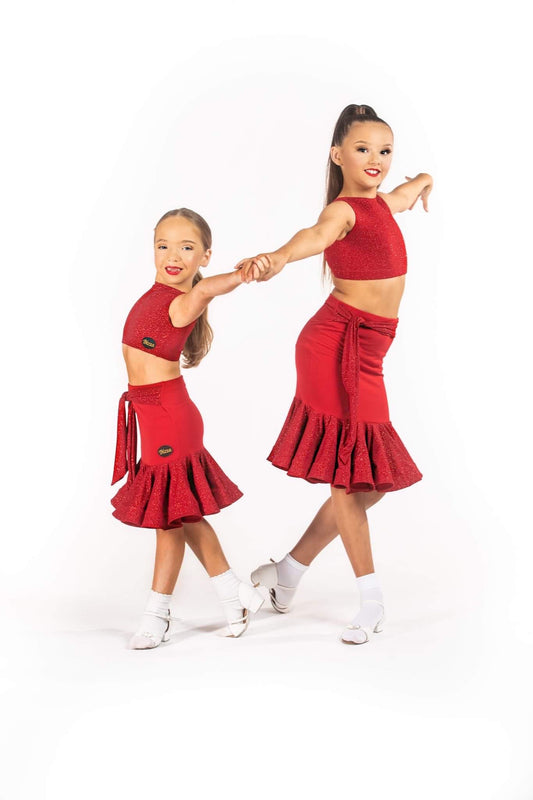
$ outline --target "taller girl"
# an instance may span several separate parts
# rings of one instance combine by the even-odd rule
[[[324,252],[335,287],[321,309],[306,324],[296,343],[297,386],[294,402],[268,460],[291,475],[331,486],[331,498],[324,503],[295,547],[281,561],[263,565],[252,573],[253,582],[268,587],[274,609],[286,612],[301,576],[318,553],[340,533],[360,590],[360,611],[342,633],[342,640],[353,645],[367,642],[371,633],[380,631],[384,615],[382,592],[374,568],[366,510],[389,492],[408,487],[422,477],[390,421],[381,363],[394,338],[398,321],[397,314],[404,289],[407,260],[403,237],[392,215],[413,207],[419,197],[426,212],[432,177],[423,172],[387,193],[377,192],[389,170],[394,149],[391,127],[368,106],[351,104],[343,110],[335,126],[328,165],[326,205],[315,225],[300,231],[278,250],[241,261],[238,266],[246,272],[260,268],[266,281],[281,271],[286,264]]]

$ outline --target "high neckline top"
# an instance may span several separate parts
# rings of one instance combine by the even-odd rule
[[[124,327],[122,342],[127,345],[159,357],[172,361],[179,361],[185,343],[197,320],[182,328],[174,327],[168,312],[170,304],[176,297],[184,292],[162,283],[156,281],[153,286],[137,300],[129,312]]]
[[[334,277],[341,279],[360,280],[373,280],[400,276],[407,272],[407,257],[403,236],[386,202],[376,194],[375,198],[342,196],[334,200],[345,202],[353,208],[356,219],[355,224],[349,233],[341,240],[335,241],[325,251],[326,260]]]

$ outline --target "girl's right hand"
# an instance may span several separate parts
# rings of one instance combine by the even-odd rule
[[[247,258],[240,261],[235,268],[240,269],[244,272],[244,279],[250,276],[258,282],[267,281],[279,273],[287,263],[287,259],[282,256],[276,251],[271,253],[263,253],[251,258]]]

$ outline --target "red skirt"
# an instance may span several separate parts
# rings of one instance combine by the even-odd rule
[[[113,516],[125,523],[136,527],[169,529],[181,527],[184,522],[197,522],[204,516],[216,513],[241,497],[243,493],[225,474],[203,445],[203,422],[199,412],[189,396],[182,376],[172,380],[138,386],[128,385],[128,391],[122,395],[119,405],[115,462],[112,485],[128,473],[127,482],[111,500],[115,509]],[[141,459],[137,464],[137,419],[141,437]],[[130,402],[126,424],[126,401]]]
[[[280,434],[268,458],[275,466],[287,471],[288,475],[302,478],[313,483],[326,483],[346,489],[347,493],[377,490],[383,492],[402,489],[420,480],[422,476],[390,422],[387,398],[383,378],[382,363],[395,335],[398,320],[377,315],[352,307],[330,295],[325,303],[303,328],[296,345],[297,388],[296,394]]]

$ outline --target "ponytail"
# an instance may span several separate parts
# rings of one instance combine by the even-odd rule
[[[208,310],[207,307],[197,319],[194,327],[186,340],[183,351],[183,367],[186,368],[196,367],[209,351],[213,340],[213,331],[208,321]],[[203,277],[198,270],[193,279],[193,288]]]

